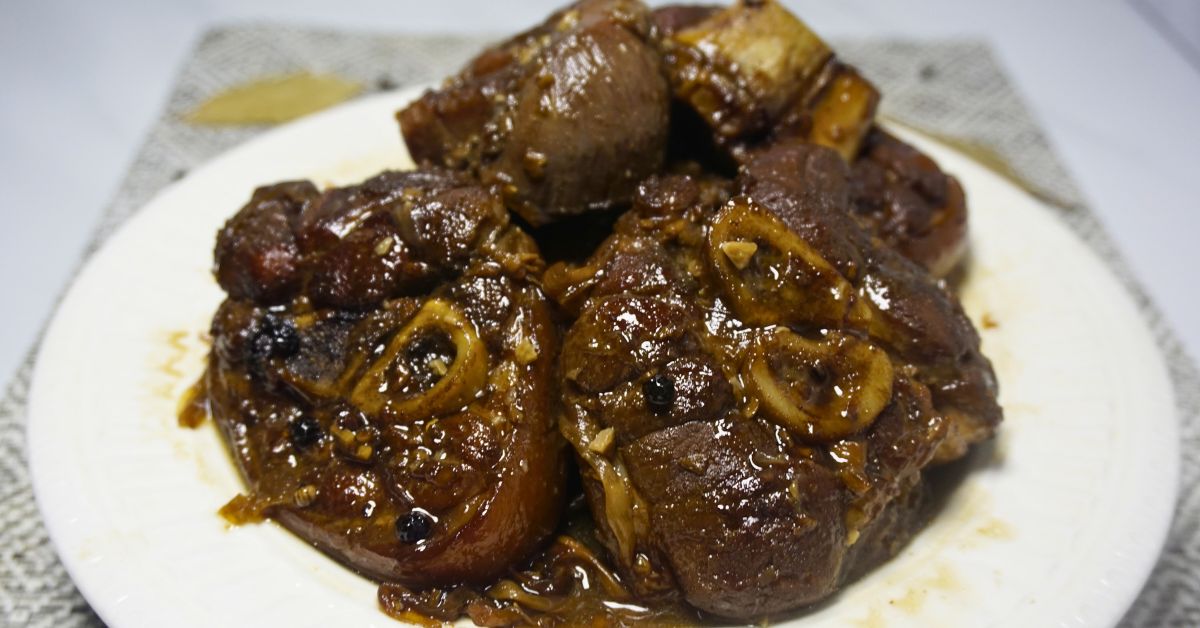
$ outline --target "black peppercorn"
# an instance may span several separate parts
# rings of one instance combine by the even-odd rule
[[[643,385],[642,392],[647,405],[654,413],[661,413],[671,410],[675,397],[675,384],[672,378],[664,374],[658,374],[647,380]]]
[[[252,339],[251,350],[253,358],[259,361],[274,357],[289,357],[295,354],[300,348],[300,336],[291,322],[269,315],[262,319]]]
[[[290,439],[294,446],[298,448],[304,448],[314,444],[321,438],[321,426],[315,419],[309,416],[302,416],[291,421],[289,425]]]
[[[432,531],[433,521],[429,514],[419,511],[412,511],[397,518],[395,526],[397,536],[400,541],[407,544],[413,544],[425,539],[429,536]]]

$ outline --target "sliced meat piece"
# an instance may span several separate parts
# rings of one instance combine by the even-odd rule
[[[680,600],[706,613],[742,621],[778,614],[825,599],[847,580],[892,556],[921,527],[925,468],[964,455],[971,445],[990,437],[1001,419],[992,367],[979,351],[979,338],[952,295],[924,270],[869,235],[852,215],[849,168],[835,151],[809,143],[782,143],[759,151],[743,166],[730,197],[695,194],[695,183],[669,177],[646,181],[632,211],[619,219],[611,239],[583,264],[558,264],[547,270],[545,287],[575,317],[564,339],[559,372],[567,411],[560,428],[575,450],[598,535],[632,590],[645,600]]]
[[[309,184],[286,184],[260,190],[219,235],[217,273],[230,296],[213,320],[214,347],[204,381],[210,408],[249,489],[222,511],[234,522],[268,516],[349,567],[372,578],[417,588],[488,582],[530,556],[554,530],[565,499],[565,450],[556,429],[558,333],[550,305],[534,282],[543,265],[531,240],[512,225],[498,197],[457,174],[433,170],[383,174],[362,184],[319,193]]]

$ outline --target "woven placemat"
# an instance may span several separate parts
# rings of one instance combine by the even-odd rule
[[[1139,305],[1168,364],[1182,422],[1182,491],[1167,547],[1143,593],[1122,622],[1122,627],[1200,627],[1200,508],[1200,374],[1124,262],[1079,193],[986,46],[972,41],[919,42],[867,40],[836,42],[840,53],[863,70],[884,92],[883,115],[993,156],[1019,184],[1054,206],[1062,219],[1106,261]],[[182,70],[164,112],[149,133],[87,250],[89,256],[122,222],[157,191],[205,161],[266,129],[262,127],[216,128],[186,124],[183,115],[214,94],[244,82],[301,71],[336,74],[379,91],[437,80],[456,69],[488,39],[444,36],[380,35],[312,30],[275,25],[221,27],[207,32]],[[33,500],[24,445],[25,404],[31,371],[32,352],[0,400],[0,621],[6,625],[63,628],[102,625],[70,581],[52,549]]]

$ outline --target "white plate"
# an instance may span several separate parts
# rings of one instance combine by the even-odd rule
[[[127,223],[87,265],[62,303],[41,346],[29,399],[29,451],[37,498],[55,546],[77,586],[109,626],[395,626],[375,606],[375,587],[272,524],[228,528],[215,512],[241,485],[212,425],[190,431],[176,425],[176,401],[202,369],[205,330],[221,295],[209,271],[215,232],[260,183],[307,177],[322,183],[352,183],[385,168],[410,165],[391,114],[416,94],[413,90],[366,98],[273,131],[224,155],[166,189]],[[976,460],[933,523],[894,560],[847,588],[836,600],[794,621],[802,626],[1112,626],[1136,596],[1158,553],[1171,516],[1177,480],[1178,448],[1174,406],[1163,362],[1134,304],[1097,258],[1040,203],[964,157],[924,138],[907,136],[963,181],[971,202],[972,262],[963,294],[966,309],[978,325],[985,314],[998,325],[980,330],[999,375],[1006,418],[995,447]]]

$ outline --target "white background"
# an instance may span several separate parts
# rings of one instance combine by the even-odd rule
[[[394,32],[508,32],[534,24],[561,1],[506,2],[497,0],[317,1],[270,2],[266,0],[116,1],[0,0],[0,293],[0,380],[6,380],[32,343],[79,258],[87,237],[167,96],[174,74],[204,29],[216,23],[255,19]],[[1200,241],[1200,42],[1200,0],[976,0],[785,0],[790,7],[824,36],[977,37],[989,41],[1093,206],[1194,356],[1200,354]]]

